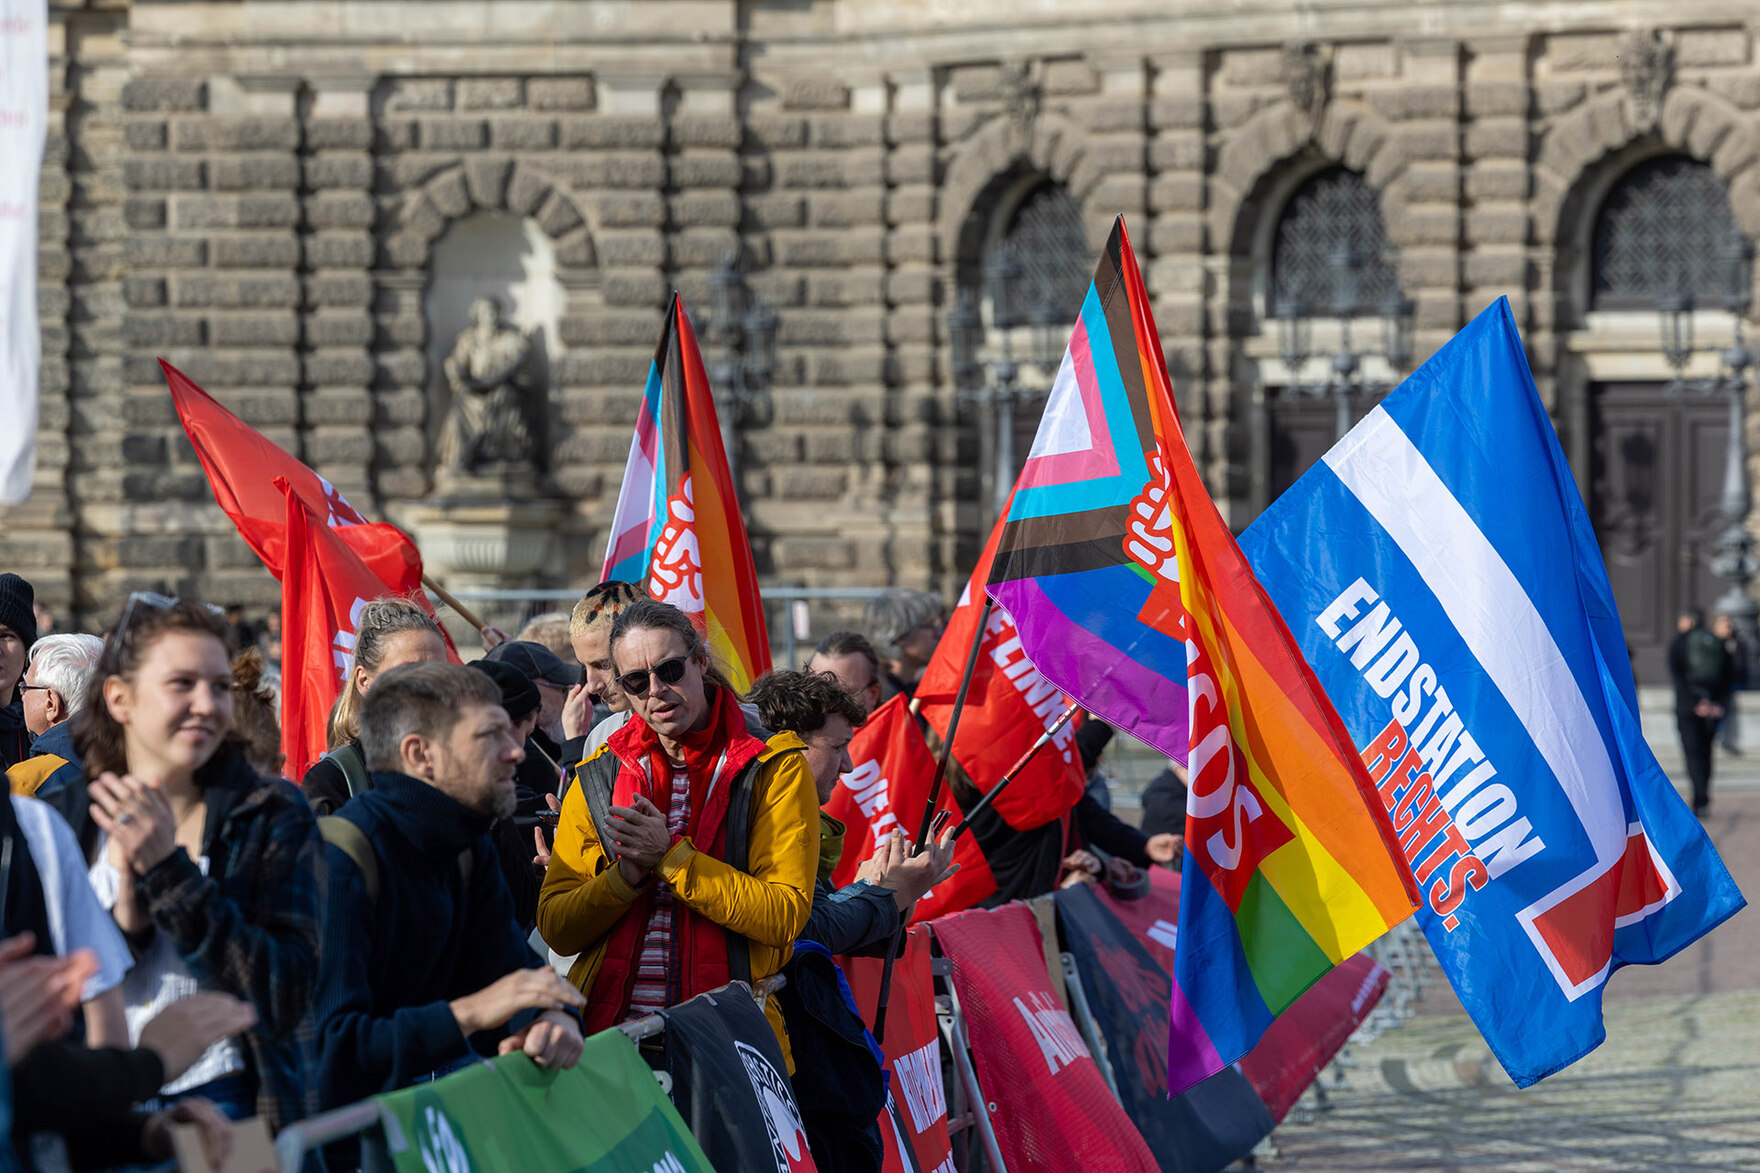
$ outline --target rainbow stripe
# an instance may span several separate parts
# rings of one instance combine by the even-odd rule
[[[1182,435],[1148,301],[1121,218],[1102,259],[1064,366],[1073,376],[1061,401],[1055,388],[1029,462],[1040,459],[1031,512],[1010,512],[1020,538],[998,552],[990,591],[1013,615],[1029,656],[1042,673],[1111,721],[1126,707],[1125,728],[1161,731],[1156,746],[1190,766],[1184,878],[1171,1019],[1169,1092],[1175,1095],[1247,1054],[1272,1021],[1323,975],[1413,913],[1419,897],[1386,812],[1348,734],[1208,495]],[[1095,327],[1103,322],[1113,346],[1104,362]],[[1110,443],[1116,466],[1092,449]],[[1111,649],[1127,650],[1137,659],[1121,664]],[[1077,596],[1081,589],[1105,589],[1101,597]],[[1043,645],[1050,632],[1066,646]]]
[[[769,640],[751,550],[723,445],[709,382],[689,319],[675,292],[647,380],[608,542],[602,577],[644,584],[650,595],[680,607],[697,622],[719,664],[740,692],[771,667]]]

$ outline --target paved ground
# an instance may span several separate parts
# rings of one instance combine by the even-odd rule
[[[1354,1052],[1348,1086],[1331,1092],[1329,1109],[1289,1119],[1272,1138],[1278,1153],[1259,1162],[1262,1169],[1300,1173],[1354,1173],[1359,1170],[1507,1170],[1511,1171],[1760,1170],[1760,911],[1749,908],[1663,966],[1626,968],[1612,978],[1607,995],[1608,1040],[1591,1057],[1523,1092],[1510,1084],[1442,979],[1434,986],[1416,1018]],[[1743,892],[1760,900],[1760,756],[1720,760],[1708,828]]]

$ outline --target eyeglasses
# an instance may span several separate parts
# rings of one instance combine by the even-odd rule
[[[168,610],[178,605],[181,600],[177,597],[146,591],[137,591],[130,594],[123,612],[114,633],[119,637],[127,631],[137,604],[143,604],[149,608],[157,610]],[[191,599],[220,619],[224,619],[224,613],[221,607],[214,604]]]
[[[51,692],[56,691],[50,686],[35,684],[21,684],[17,687],[21,693],[33,691],[47,691]]]
[[[661,662],[650,669],[637,669],[617,677],[618,687],[628,696],[641,697],[647,694],[651,682],[650,677],[656,678],[662,685],[675,685],[684,678],[689,657],[673,657]]]

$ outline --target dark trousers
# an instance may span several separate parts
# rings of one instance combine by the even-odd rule
[[[1712,763],[1712,748],[1717,725],[1716,719],[1701,717],[1689,711],[1677,711],[1677,723],[1687,769],[1692,786],[1694,811],[1700,812],[1708,805]]]

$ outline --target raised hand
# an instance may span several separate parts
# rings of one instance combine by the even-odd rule
[[[87,787],[92,800],[90,809],[93,819],[110,838],[115,860],[120,864],[125,862],[135,875],[143,875],[172,854],[176,847],[175,836],[176,821],[156,782],[144,781],[131,774],[103,773]]]
[[[185,1072],[216,1042],[242,1034],[257,1023],[257,1013],[252,1004],[226,994],[202,991],[173,1002],[144,1025],[139,1038],[139,1046],[158,1054],[164,1066],[166,1082],[172,1081]]]
[[[558,1011],[583,1008],[587,1001],[581,992],[560,977],[548,965],[538,968],[522,969],[506,975],[478,992],[451,1002],[450,1006],[462,1032],[467,1036],[504,1025],[523,1010]]]

